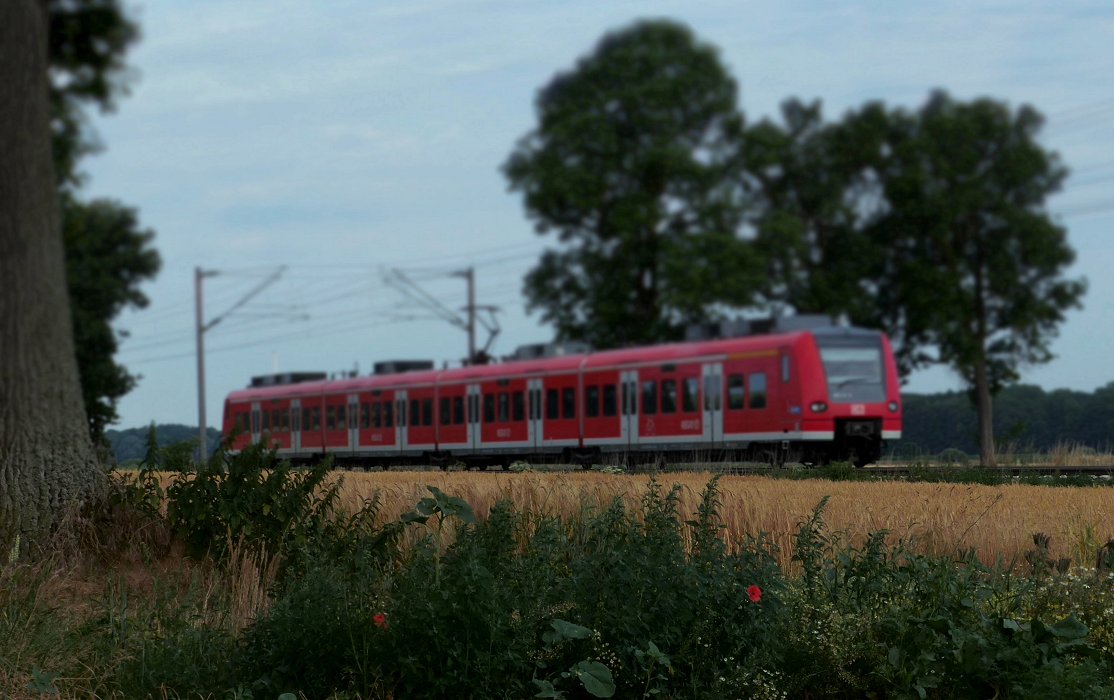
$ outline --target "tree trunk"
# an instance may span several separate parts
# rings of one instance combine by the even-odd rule
[[[979,440],[981,464],[986,467],[996,467],[996,453],[993,429],[993,401],[990,390],[987,364],[985,359],[980,359],[975,368],[975,381],[976,401],[979,425]]]
[[[47,45],[47,3],[42,0],[1,0],[0,5],[0,157],[0,540],[6,552],[14,532],[24,534],[24,542],[49,530],[71,508],[93,493],[102,483],[86,423],[74,350],[49,129]]]

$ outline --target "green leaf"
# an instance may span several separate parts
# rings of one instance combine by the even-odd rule
[[[416,523],[423,524],[427,522],[429,516],[425,514],[420,514],[415,511],[409,511],[400,515],[400,522],[404,524]]]
[[[611,672],[605,665],[596,661],[581,661],[572,668],[588,692],[595,697],[607,698],[612,696],[615,692],[616,688]]]
[[[591,636],[592,631],[589,628],[559,619],[555,619],[551,620],[551,625],[556,632],[563,638],[570,639],[585,639]]]
[[[1079,620],[1073,614],[1052,626],[1049,630],[1052,634],[1063,639],[1073,640],[1085,638],[1089,632],[1088,627]]]

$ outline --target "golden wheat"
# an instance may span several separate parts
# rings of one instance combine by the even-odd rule
[[[756,476],[725,476],[720,483],[722,506],[720,514],[728,536],[735,539],[765,531],[780,548],[783,564],[788,564],[794,533],[825,495],[830,498],[823,516],[829,530],[846,541],[859,542],[869,533],[887,530],[891,541],[908,540],[918,552],[947,556],[971,549],[985,562],[1019,560],[1033,548],[1033,534],[1042,533],[1051,536],[1050,556],[1071,558],[1076,564],[1090,565],[1098,548],[1114,535],[1114,489],[1014,485],[992,486],[942,483],[789,481]],[[481,517],[498,501],[509,498],[521,510],[566,516],[581,512],[584,506],[602,507],[618,496],[633,507],[646,491],[650,477],[591,473],[549,473],[485,474],[392,471],[343,473],[342,500],[345,508],[356,508],[378,491],[382,500],[381,517],[392,520],[428,495],[426,484],[467,500]],[[675,473],[657,477],[665,487],[680,486],[680,514],[686,519],[696,511],[701,491],[713,475],[706,473]]]

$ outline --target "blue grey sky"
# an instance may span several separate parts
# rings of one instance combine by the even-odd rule
[[[1098,2],[807,2],[799,1],[361,0],[310,2],[287,0],[134,0],[128,3],[144,36],[128,58],[138,77],[116,113],[91,120],[107,150],[85,162],[87,196],[111,196],[139,209],[142,224],[155,230],[165,269],[146,289],[152,305],[118,320],[129,333],[118,358],[143,378],[120,405],[120,427],[197,422],[193,278],[195,266],[218,273],[205,280],[205,319],[221,319],[206,335],[207,423],[218,426],[223,396],[256,375],[278,371],[368,371],[375,360],[409,358],[456,361],[466,354],[466,334],[386,283],[386,272],[397,268],[452,312],[465,305],[464,281],[450,273],[473,265],[477,280],[477,303],[501,308],[493,354],[509,354],[519,344],[546,341],[553,333],[522,307],[521,279],[551,239],[536,235],[517,195],[509,193],[499,167],[520,137],[534,127],[536,90],[591,51],[602,34],[647,17],[668,17],[688,24],[702,41],[714,45],[740,85],[740,105],[750,121],[776,115],[781,100],[820,98],[830,119],[871,99],[915,109],[935,87],[962,99],[984,96],[1037,107],[1049,119],[1041,138],[1073,171],[1064,191],[1048,203],[1079,255],[1069,275],[1090,280],[1083,309],[1069,313],[1048,365],[1024,369],[1023,382],[1088,391],[1114,380],[1108,349],[1114,342],[1114,95],[1114,5]],[[932,392],[961,388],[953,372],[936,368],[913,375],[906,391]],[[282,266],[282,275],[240,308],[225,312]]]

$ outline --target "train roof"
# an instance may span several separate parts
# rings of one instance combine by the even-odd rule
[[[393,374],[378,374],[330,380],[306,381],[272,386],[252,387],[231,392],[228,399],[236,402],[264,400],[280,397],[295,398],[308,395],[332,395],[374,390],[378,388],[405,388],[409,386],[482,381],[492,378],[526,376],[544,373],[559,373],[613,366],[631,366],[645,363],[673,360],[682,361],[697,358],[765,350],[795,344],[809,337],[865,338],[878,336],[879,332],[860,328],[832,326],[777,333],[626,348],[447,369],[411,371]]]

